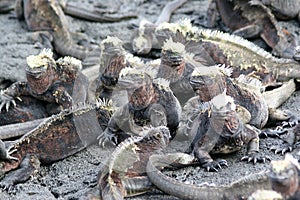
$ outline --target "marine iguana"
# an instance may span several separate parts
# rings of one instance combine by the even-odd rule
[[[80,72],[81,66],[81,61],[72,57],[65,57],[61,58],[56,61],[54,60],[52,51],[48,49],[44,49],[37,55],[32,55],[27,58],[27,65],[25,68],[27,81],[19,81],[14,83],[8,88],[1,92],[1,101],[0,110],[5,106],[7,111],[11,103],[16,105],[15,99],[23,95],[31,96],[37,99],[50,103],[54,105],[47,110],[51,113],[57,113],[62,108],[68,108],[75,104],[82,102],[86,102],[87,98],[88,79]],[[57,108],[57,106],[61,106],[61,108]]]
[[[111,102],[100,101],[95,104],[87,104],[76,107],[69,108],[64,110],[57,115],[53,115],[35,128],[16,140],[8,143],[7,145],[0,140],[0,176],[6,174],[4,178],[0,181],[0,186],[8,189],[15,184],[27,180],[34,170],[38,170],[39,163],[46,164],[54,162],[76,153],[95,142],[98,135],[105,129],[110,118],[113,112]],[[15,170],[11,173],[7,173],[13,170]]]
[[[56,52],[63,56],[71,56],[80,59],[85,59],[93,49],[89,49],[85,47],[79,45],[74,42],[71,34],[68,29],[68,23],[62,9],[57,0],[17,0],[16,2],[15,11],[18,19],[25,20],[29,30],[34,31],[46,31],[50,33],[50,36],[44,33],[42,37],[47,37],[50,41],[53,40],[53,45]]]
[[[109,35],[106,39],[101,42],[100,47],[101,48],[100,61],[99,75],[95,83],[96,85],[96,92],[95,94],[96,98],[112,98],[112,93],[116,86],[120,72],[123,68],[132,66],[129,63],[128,59],[126,59],[128,54],[123,47],[123,42],[119,38],[115,37],[109,37]]]
[[[274,85],[279,84],[276,82],[287,81],[294,78],[299,78],[300,63],[292,59],[277,58],[251,42],[238,36],[213,30],[202,29],[192,26],[189,20],[185,19],[175,23],[162,23],[155,29],[155,36],[158,40],[157,44],[161,49],[163,42],[172,37],[173,41],[177,42],[175,38],[180,37],[177,35],[181,35],[181,38],[185,38],[198,41],[198,46],[203,53],[199,52],[197,58],[199,62],[204,61],[203,65],[210,66],[216,64],[224,64],[233,68],[232,77],[236,78],[243,74],[260,78],[264,86]]]
[[[172,12],[173,12],[187,1],[188,0],[175,0],[167,3],[164,7],[161,13],[155,23],[150,22],[146,20],[141,20],[138,30],[137,30],[133,33],[132,40],[132,46],[133,52],[137,53],[138,54],[146,54],[150,52],[152,48],[156,48],[156,46],[152,44],[156,44],[155,40],[154,33],[155,30],[158,25],[164,22],[169,22]]]
[[[247,123],[259,129],[263,128],[268,121],[274,121],[294,120],[292,114],[286,111],[281,111],[276,108],[283,103],[295,90],[295,84],[292,80],[275,91],[261,93],[261,83],[256,79],[249,77],[242,76],[237,79],[230,79],[231,69],[224,66],[216,65],[217,66],[203,67],[196,67],[193,72],[190,78],[190,84],[197,95],[188,101],[183,108],[179,127],[177,132],[180,134],[190,135],[192,128],[191,128],[193,121],[197,115],[198,108],[201,113],[201,103],[209,101],[226,90],[226,94],[232,97],[237,108],[237,112],[243,123]],[[261,132],[262,135],[272,135],[272,132]]]
[[[107,162],[99,174],[98,185],[102,199],[112,199],[119,200],[131,196],[142,194],[154,188],[152,184],[149,180],[146,174],[146,166],[149,156],[156,153],[160,155],[167,146],[170,138],[170,133],[167,127],[163,126],[159,126],[157,127],[148,127],[140,133],[140,137],[135,136],[127,139],[120,143],[115,149]]]
[[[271,161],[270,171],[268,174],[269,181],[271,185],[271,190],[264,190],[260,189],[252,194],[248,199],[251,200],[259,200],[270,199],[270,194],[274,194],[274,199],[279,200],[294,200],[299,199],[300,195],[299,186],[299,172],[300,168],[299,164],[295,158],[290,154],[286,154],[284,160],[277,160]]]
[[[118,135],[123,135],[127,132],[133,135],[139,135],[143,129],[143,126],[147,125],[151,125],[155,127],[163,125],[168,127],[170,130],[172,138],[179,123],[179,118],[181,111],[181,106],[169,87],[169,82],[162,78],[152,79],[151,71],[139,70],[132,68],[124,68],[120,73],[118,83],[119,87],[127,91],[128,103],[127,103],[115,111],[109,122],[108,127],[99,137],[99,144],[103,146],[106,142],[111,141],[118,143],[117,141],[114,141]]]
[[[281,57],[289,58],[293,58],[294,53],[294,49],[297,44],[295,39],[291,34],[287,34],[279,27],[276,19],[269,8],[266,7],[261,1],[257,0],[224,0],[212,0],[210,4],[207,16],[208,16],[208,21],[207,25],[211,28],[215,25],[216,15],[215,11],[219,13],[223,23],[233,31],[233,34],[238,35],[242,37],[247,39],[255,37],[260,37],[273,49],[273,53]]]

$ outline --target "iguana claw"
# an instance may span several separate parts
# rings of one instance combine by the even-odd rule
[[[108,142],[109,142],[114,145],[118,144],[117,143],[117,138],[115,134],[111,133],[106,129],[106,130],[101,133],[97,138],[99,141],[99,145],[103,148],[105,148],[105,144]]]
[[[220,160],[216,162],[216,161],[209,162],[205,164],[202,165],[202,167],[206,169],[209,172],[218,172],[218,169],[222,169],[223,166],[228,167],[227,161],[225,160]]]
[[[260,138],[265,138],[269,137],[274,138],[280,138],[280,135],[284,135],[282,134],[286,133],[286,129],[280,128],[276,128],[275,130],[271,129],[267,129],[260,132],[259,135]]]
[[[3,90],[1,90],[0,95],[0,102],[1,100],[0,108],[0,113],[5,105],[6,110],[7,112],[9,108],[11,104],[11,103],[15,106],[16,106],[16,102],[15,102],[14,98],[6,94],[5,93]]]
[[[5,145],[3,141],[1,139],[0,142],[0,159],[9,160],[14,160],[18,161],[18,158],[12,156],[10,155],[17,151],[18,150],[14,149],[12,151],[13,146],[11,146],[7,149],[6,150]]]
[[[277,146],[273,146],[269,149],[272,151],[274,151],[275,154],[281,153],[282,155],[286,153],[287,152],[291,152],[293,151],[293,147],[287,144],[286,145],[286,146],[282,148],[281,148]]]
[[[251,154],[244,156],[240,159],[243,161],[247,161],[249,164],[249,162],[253,162],[253,164],[257,164],[255,163],[260,162],[265,163],[268,159],[269,161],[271,160],[270,157],[266,156],[259,156],[255,153],[251,153]]]

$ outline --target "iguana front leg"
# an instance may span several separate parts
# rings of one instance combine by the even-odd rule
[[[21,95],[29,95],[29,91],[27,83],[25,82],[18,81],[18,82],[13,83],[11,86],[1,92],[0,97],[1,104],[0,105],[0,113],[2,109],[5,105],[5,107],[8,112],[9,106],[10,108],[11,102],[14,106],[16,105],[15,98],[19,97]]]
[[[249,125],[245,125],[244,130],[243,132],[245,137],[244,141],[247,142],[247,138],[249,138],[249,140],[247,148],[247,155],[242,157],[241,159],[242,161],[253,162],[254,164],[258,162],[262,162],[264,163],[267,161],[265,160],[270,160],[270,158],[266,156],[260,156],[258,155],[259,151],[259,138],[258,133],[255,128],[254,128]]]
[[[284,154],[287,152],[292,152],[296,144],[299,143],[300,135],[299,136],[300,130],[300,124],[297,124],[296,126],[292,128],[288,128],[284,129],[284,132],[287,132],[286,136],[284,138],[280,138],[284,141],[283,147],[279,147],[275,145],[270,148],[270,150],[274,151],[276,155],[278,153]]]
[[[18,158],[11,156],[11,154],[12,154],[17,150],[13,149],[15,150],[11,150],[12,145],[11,147],[7,149],[5,144],[1,139],[0,141],[0,159],[3,160],[17,160],[18,162]]]
[[[205,136],[196,143],[194,147],[194,154],[195,156],[199,161],[202,167],[204,168],[208,171],[213,171],[217,172],[219,167],[220,170],[223,166],[228,166],[226,160],[221,160],[217,162],[213,160],[209,154],[210,151],[214,148],[217,143],[219,139],[220,135],[218,134],[210,127],[205,135]]]

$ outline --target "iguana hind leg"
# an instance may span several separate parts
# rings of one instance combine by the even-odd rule
[[[12,186],[13,186],[18,183],[24,182],[30,178],[40,167],[40,162],[36,156],[31,154],[27,154],[21,163],[18,169],[15,170],[6,175],[2,181],[1,179],[0,186],[0,187],[5,189],[10,190]]]

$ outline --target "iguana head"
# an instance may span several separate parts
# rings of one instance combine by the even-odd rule
[[[41,94],[48,90],[48,89],[53,82],[55,70],[56,70],[56,65],[55,61],[53,57],[53,52],[49,49],[44,49],[37,55],[32,55],[27,57],[27,66],[25,69],[26,73],[27,81],[32,91],[37,94]]]
[[[185,67],[185,62],[184,58],[185,52],[185,46],[182,44],[178,42],[173,42],[172,38],[168,39],[168,41],[167,39],[162,48],[161,55],[161,63],[158,72],[159,76],[166,79],[172,81],[170,82],[174,82],[180,79],[180,78],[183,74]]]
[[[160,148],[166,148],[169,143],[171,137],[169,129],[165,126],[160,126],[156,127],[151,127],[146,130],[146,138],[147,138],[151,140],[151,144],[153,144],[154,149],[155,147],[156,146]]]
[[[109,35],[106,39],[101,42],[100,46],[101,50],[100,59],[100,67],[99,71],[100,73],[99,78],[104,85],[107,86],[115,86],[118,80],[118,77],[121,70],[127,66],[126,60],[125,57],[125,51],[123,47],[123,42],[119,39],[115,37],[109,37]]]
[[[196,67],[193,72],[190,78],[190,83],[192,87],[196,94],[198,94],[203,101],[209,101],[214,97],[219,94],[220,94],[224,91],[225,87],[225,79],[224,74],[222,74],[217,66],[213,66],[207,67],[202,66],[200,67]]]
[[[118,85],[119,88],[127,91],[128,96],[130,104],[135,109],[142,109],[146,107],[153,101],[157,98],[152,82],[152,77],[142,69],[131,68],[127,67],[127,68],[122,69],[119,76]]]
[[[188,39],[192,39],[194,36],[196,30],[195,27],[193,27],[191,22],[190,19],[182,19],[174,23],[169,23],[167,22],[159,24],[155,31],[155,35],[159,42],[162,43],[167,39],[171,37],[172,38],[178,42],[182,42]]]
[[[285,159],[283,160],[272,161],[271,164],[271,170],[269,175],[271,183],[272,189],[282,194],[285,198],[289,198],[297,192],[299,183],[299,170],[300,168],[297,160],[293,158],[290,154],[286,154]]]

